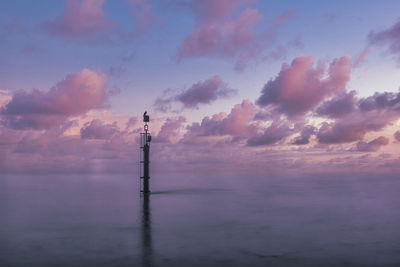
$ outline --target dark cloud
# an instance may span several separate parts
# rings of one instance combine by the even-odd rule
[[[388,144],[389,143],[389,139],[383,136],[381,136],[369,142],[365,142],[361,141],[356,144],[356,147],[358,151],[365,152],[375,152],[379,150],[381,146],[384,146]]]
[[[350,57],[346,56],[333,60],[328,68],[320,64],[313,68],[314,58],[312,57],[299,56],[292,61],[291,65],[284,64],[280,72],[276,78],[269,81],[262,90],[261,95],[256,102],[259,106],[263,107],[272,106],[278,111],[292,117],[303,115],[311,110],[327,97],[344,91],[350,76]],[[326,79],[323,75],[327,75]]]

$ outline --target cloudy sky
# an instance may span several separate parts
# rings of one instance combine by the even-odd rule
[[[371,1],[359,0],[345,1],[177,0],[162,1],[138,0],[42,0],[38,1],[2,0],[0,7],[0,171],[32,173],[63,172],[135,172],[138,168],[138,135],[142,128],[142,114],[147,109],[151,119],[153,172],[157,174],[202,172],[247,173],[394,173],[400,171],[400,39],[400,2],[395,0]]]

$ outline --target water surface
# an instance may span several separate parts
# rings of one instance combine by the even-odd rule
[[[349,175],[333,176],[218,176],[200,175],[158,176],[151,179],[152,193],[148,199],[138,195],[138,179],[131,175],[1,175],[0,180],[0,266],[322,266],[400,266],[400,176]]]

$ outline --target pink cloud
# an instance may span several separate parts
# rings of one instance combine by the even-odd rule
[[[278,111],[292,117],[303,115],[307,112],[312,110],[316,106],[323,100],[328,97],[344,91],[347,83],[350,77],[350,57],[346,56],[334,59],[329,66],[319,64],[314,69],[313,65],[314,61],[313,57],[299,56],[292,61],[291,65],[284,64],[280,72],[276,78],[269,81],[262,90],[261,96],[257,99],[256,103],[262,107],[272,106]],[[323,77],[327,74],[327,78]]]
[[[64,9],[55,20],[47,21],[42,24],[43,29],[48,33],[52,35],[74,39],[89,41],[93,43],[109,43],[116,40],[130,42],[137,37],[144,34],[152,23],[157,19],[152,11],[152,6],[149,0],[125,0],[124,2],[127,6],[131,14],[132,20],[132,30],[127,31],[119,27],[117,23],[106,16],[103,10],[104,0],[67,0]]]
[[[174,102],[179,102],[183,104],[183,108],[197,108],[201,104],[209,104],[213,102],[218,99],[228,98],[236,93],[236,90],[232,89],[217,75],[216,75],[204,81],[200,81],[194,84],[188,89],[178,94],[169,97],[165,96],[159,97],[156,100],[154,104],[158,110],[165,111],[171,108],[171,104]],[[170,91],[169,89],[164,93],[169,93]]]
[[[356,147],[358,151],[365,152],[375,152],[379,150],[381,146],[384,146],[388,144],[389,143],[389,139],[383,136],[381,136],[369,142],[365,142],[361,141],[356,144]]]
[[[278,27],[287,20],[293,18],[296,14],[295,9],[289,9],[284,12],[273,19],[271,25],[263,32],[258,36],[256,40],[249,45],[248,49],[246,49],[240,53],[236,60],[234,68],[237,71],[243,71],[251,61],[259,60],[260,59],[265,60],[271,58],[276,60],[281,58],[285,55],[287,51],[283,45],[278,45],[275,50],[270,52],[267,56],[263,56],[264,51],[266,51],[273,43],[276,39]]]
[[[265,86],[269,102],[258,107],[248,100],[233,106],[229,113],[220,112],[184,127],[185,117],[166,118],[165,122],[152,118],[151,127],[155,133],[152,149],[153,161],[159,170],[175,172],[181,168],[188,172],[218,170],[242,171],[267,173],[276,171],[299,172],[339,172],[344,170],[359,171],[359,164],[367,165],[367,171],[388,171],[384,166],[391,166],[392,170],[399,170],[397,155],[386,153],[394,148],[385,150],[390,140],[380,132],[400,118],[400,93],[385,92],[362,98],[357,97],[354,91],[345,92],[349,74],[350,60],[347,56],[333,60],[330,65],[319,64],[315,66],[312,57],[298,57],[289,65],[284,65],[280,73]],[[70,74],[47,92],[37,90],[16,92],[12,97],[7,91],[0,90],[0,94],[8,97],[0,109],[0,170],[5,171],[96,171],[135,172],[137,165],[131,163],[138,160],[138,126],[142,126],[141,117],[124,118],[123,122],[129,121],[119,129],[117,124],[95,119],[84,124],[75,136],[65,130],[78,126],[76,121],[70,121],[73,117],[83,115],[93,109],[105,107],[109,93],[106,89],[107,75],[86,69],[76,73]],[[209,103],[226,95],[225,89],[231,90],[217,75],[207,80],[196,83],[188,89],[173,95],[170,100],[188,107]],[[359,157],[360,152],[374,152],[383,150],[387,158],[378,158],[372,153],[370,157]],[[382,136],[370,141],[362,141],[370,131]],[[299,116],[298,121],[294,124],[282,115],[290,118]],[[314,136],[323,145],[311,145]],[[394,136],[400,141],[400,135],[397,131]],[[331,119],[324,122],[324,116]],[[400,145],[394,141],[393,146]],[[322,125],[317,124],[322,120]]]
[[[223,112],[216,114],[211,117],[207,117],[203,118],[201,123],[194,123],[188,127],[187,133],[185,135],[182,141],[188,143],[189,143],[194,139],[199,136],[218,136],[229,135],[235,138],[242,138],[250,135],[256,130],[255,125],[251,123],[255,113],[255,107],[250,100],[243,100],[243,102],[234,106],[229,114]]]
[[[219,134],[228,134],[234,136],[250,135],[254,127],[253,125],[249,124],[254,115],[255,108],[252,102],[248,100],[243,100],[241,104],[238,104],[233,107],[230,113],[225,118],[221,120],[220,124],[212,130],[205,133],[215,132]],[[204,123],[207,124],[207,121],[202,120]]]
[[[206,21],[197,26],[197,28],[182,42],[178,51],[178,60],[189,57],[196,57],[211,54],[234,55],[241,49],[249,45],[254,39],[252,27],[260,21],[262,15],[255,9],[247,9],[241,13],[235,21],[222,22],[214,18],[209,21]]]
[[[133,23],[133,27],[134,27],[133,31],[128,34],[124,34],[124,37],[128,39],[133,39],[145,33],[153,22],[156,21],[156,17],[153,12],[151,2],[147,0],[124,0],[130,7]]]
[[[104,108],[107,95],[107,91],[106,86],[107,78],[106,74],[98,73],[88,69],[83,69],[81,72],[68,74],[65,79],[53,87],[47,93],[34,88],[31,92],[21,90],[16,92],[5,106],[1,108],[0,113],[3,119],[3,124],[14,129],[45,129],[60,125],[63,122],[69,117],[81,115],[92,109],[100,108]]]
[[[261,15],[258,10],[254,9],[246,9],[235,21],[231,22],[226,25],[226,30],[229,34],[227,42],[223,44],[222,51],[229,55],[234,55],[236,52],[252,43],[255,39],[253,31],[253,26],[257,24],[261,19]]]
[[[179,48],[178,55],[178,60],[189,57],[196,57],[206,55],[215,51],[220,43],[222,38],[222,34],[218,28],[214,25],[206,24],[194,30],[181,44]]]
[[[331,150],[327,150],[326,146],[293,146],[307,143],[316,130],[312,125],[297,124],[293,127],[288,121],[276,119],[265,129],[253,119],[257,107],[246,99],[241,104],[235,105],[228,114],[222,112],[203,119],[201,123],[194,123],[187,128],[185,136],[181,139],[184,117],[168,118],[155,138],[152,147],[153,176],[162,175],[168,172],[224,172],[228,171],[252,173],[291,172],[297,173],[306,172],[323,172],[360,171],[360,164],[367,166],[368,171],[380,172],[388,171],[384,166],[392,165],[391,170],[399,170],[396,159],[389,155],[385,158],[367,157],[358,157],[358,151],[375,151],[385,145],[385,137],[366,142],[354,143],[355,149]],[[137,169],[138,155],[137,133],[121,130],[116,123],[109,123],[99,120],[93,120],[82,126],[81,135],[65,136],[61,128],[71,127],[75,122],[67,121],[61,126],[43,131],[17,131],[0,125],[0,167],[1,171],[26,172],[120,172],[135,173]],[[288,143],[284,140],[295,133],[301,133]],[[178,136],[177,142],[171,142],[174,136]],[[198,142],[197,138],[203,138],[203,142]],[[368,113],[372,111],[353,111]],[[154,129],[155,120],[150,127]],[[299,160],[299,149],[302,153]],[[132,120],[135,125],[137,118]],[[158,136],[160,142],[155,141]]]
[[[364,64],[365,59],[370,52],[370,50],[371,49],[367,48],[365,49],[354,59],[353,66],[355,68],[359,67],[363,62]]]
[[[56,20],[47,22],[43,26],[45,30],[52,34],[69,37],[79,37],[101,33],[107,30],[110,25],[110,21],[106,18],[102,9],[105,0],[84,0],[80,1],[76,0],[68,0],[65,4],[65,9]]]
[[[165,142],[171,142],[173,137],[177,137],[179,132],[184,122],[186,122],[186,118],[182,116],[180,116],[176,118],[168,118],[162,126],[160,132],[154,138],[154,142],[160,142],[158,143]]]
[[[206,56],[213,56],[230,57],[236,59],[235,70],[242,71],[249,61],[253,60],[264,51],[275,38],[277,26],[293,16],[293,10],[284,13],[273,20],[271,27],[267,29],[264,33],[256,34],[255,28],[262,20],[262,15],[257,9],[248,7],[255,1],[210,1],[193,1],[191,6],[196,18],[196,22],[192,31],[180,44],[177,54],[178,61],[186,58]],[[241,11],[236,15],[239,9]],[[243,6],[246,7],[243,11]]]

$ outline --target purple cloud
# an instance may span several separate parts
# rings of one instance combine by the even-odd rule
[[[387,29],[381,31],[375,32],[370,32],[368,36],[368,40],[370,44],[379,45],[387,45],[388,47],[389,52],[393,54],[398,56],[398,60],[400,60],[399,53],[400,55],[400,21],[399,21]]]
[[[316,111],[317,115],[321,116],[325,116],[331,118],[340,118],[345,116],[355,110],[357,104],[356,91],[352,91],[348,93],[345,92],[338,95],[333,98],[332,99],[322,103],[317,109]]]
[[[394,134],[395,139],[400,142],[400,131],[396,131]]]
[[[358,151],[365,152],[375,152],[379,150],[381,146],[384,146],[388,144],[389,143],[389,139],[383,136],[381,136],[369,142],[365,142],[361,141],[356,144],[356,147]]]
[[[374,95],[366,98],[360,99],[360,103],[359,106],[362,111],[381,110],[388,110],[388,109],[396,111],[400,111],[400,92],[398,93],[386,92],[380,93],[376,92]]]
[[[357,122],[341,120],[333,123],[324,122],[318,131],[317,136],[319,143],[326,144],[334,144],[352,142],[356,141],[361,140],[368,131],[368,126],[365,121]]]
[[[337,119],[331,123],[324,122],[317,134],[320,143],[326,143],[330,144],[351,142],[361,140],[367,132],[376,131],[380,131],[389,124],[400,117],[399,99],[399,94],[385,92],[383,93],[376,93],[372,96],[358,100],[358,105],[355,110],[343,117]]]
[[[111,124],[104,124],[101,120],[95,119],[90,122],[86,123],[85,124],[80,130],[80,135],[82,139],[110,139],[115,136],[119,134],[120,134],[120,132],[116,122],[115,122]]]
[[[270,126],[261,134],[251,137],[247,140],[247,145],[250,146],[257,146],[270,145],[274,144],[288,136],[292,134],[293,134],[294,130],[289,127],[286,123],[279,123],[275,122]]]
[[[163,111],[170,110],[172,102],[179,102],[183,104],[183,108],[197,108],[201,104],[209,104],[218,99],[228,98],[236,93],[236,90],[229,88],[227,84],[217,75],[216,75],[205,81],[200,81],[194,84],[188,89],[176,95],[168,97],[163,96],[156,99],[154,104],[158,110]],[[169,90],[164,93],[171,92]]]
[[[292,144],[297,145],[304,145],[309,144],[309,141],[310,137],[316,133],[316,129],[314,126],[308,125],[304,127],[300,133],[300,136],[297,136],[292,142]]]

